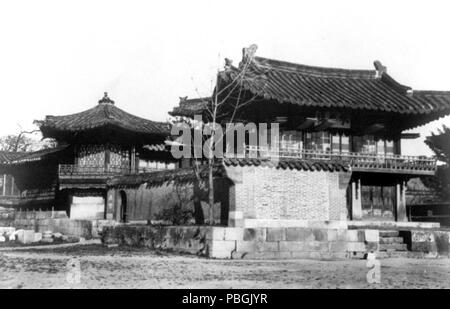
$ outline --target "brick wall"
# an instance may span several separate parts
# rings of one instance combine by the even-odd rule
[[[346,187],[341,178],[345,178],[345,173],[335,173],[319,171],[311,171],[287,170],[265,167],[230,167],[229,170],[235,184],[235,210],[243,212],[244,218],[249,219],[288,219],[318,221],[333,220],[341,220],[346,218]]]

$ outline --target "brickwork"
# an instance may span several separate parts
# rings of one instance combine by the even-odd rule
[[[267,167],[231,167],[233,176],[241,172],[242,178],[235,182],[235,210],[243,212],[244,218],[249,219],[290,219],[315,221],[338,220],[345,220],[347,216],[346,211],[346,191],[347,187],[340,182],[340,173],[334,172],[314,171],[284,170]]]

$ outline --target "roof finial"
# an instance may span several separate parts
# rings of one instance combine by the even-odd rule
[[[228,58],[225,58],[225,63],[224,68],[226,69],[230,69],[232,66],[232,60]]]
[[[375,60],[374,63],[375,68],[377,72],[377,77],[381,77],[384,73],[387,73],[387,67],[383,65],[382,64],[379,60]]]
[[[243,48],[243,57],[244,59],[249,58],[253,58],[255,55],[257,49],[257,45],[256,44],[252,44],[247,48]]]
[[[108,97],[108,93],[106,92],[104,92],[104,96],[100,101],[99,99],[99,104],[114,104],[114,101],[112,100]]]

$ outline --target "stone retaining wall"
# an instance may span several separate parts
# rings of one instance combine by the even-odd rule
[[[102,239],[103,243],[145,247],[199,255],[214,258],[259,259],[287,259],[296,258],[319,259],[341,259],[355,257],[363,257],[366,252],[378,250],[379,238],[377,230],[356,230],[285,228],[242,228],[195,226],[120,226],[110,227],[106,226],[103,230]]]
[[[412,230],[408,231],[401,231],[400,234],[403,238],[408,247],[408,251],[420,253],[425,257],[450,256],[450,230]]]

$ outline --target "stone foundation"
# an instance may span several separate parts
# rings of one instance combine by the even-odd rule
[[[102,243],[144,247],[198,255],[212,258],[237,259],[293,259],[297,258],[308,259],[341,259],[355,257],[362,258],[367,252],[378,250],[378,230],[353,230],[309,228],[242,228],[195,226],[120,226],[110,227],[106,226],[103,230]]]
[[[66,235],[81,237],[88,239],[95,238],[99,238],[103,226],[107,225],[109,226],[115,224],[113,221],[103,220],[79,220],[69,219],[64,211],[31,211],[27,212],[16,212],[14,221],[9,224],[17,229],[32,230],[36,232],[43,232],[50,231],[54,233],[60,233]]]
[[[423,257],[450,257],[450,230],[411,230],[409,231],[401,231],[400,234],[403,238],[405,243],[407,244],[408,250],[414,253],[419,253]]]

